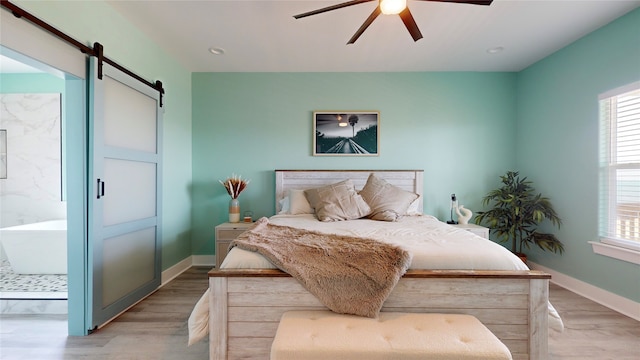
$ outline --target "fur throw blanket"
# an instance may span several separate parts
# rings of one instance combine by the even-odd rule
[[[370,239],[356,237],[333,235],[271,224],[267,218],[260,218],[253,227],[239,236],[230,244],[230,248],[236,246],[242,249],[257,252],[264,256],[276,266],[298,280],[308,291],[314,295],[326,306],[334,312],[376,318],[384,302],[411,263],[411,254],[401,248]]]

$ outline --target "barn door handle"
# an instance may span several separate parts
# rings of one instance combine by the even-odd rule
[[[99,199],[104,196],[105,183],[99,179],[97,179],[97,199]]]

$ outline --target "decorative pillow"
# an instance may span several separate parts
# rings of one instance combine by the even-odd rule
[[[289,214],[293,215],[304,214],[313,214],[314,210],[309,203],[304,193],[304,190],[290,189],[285,197],[279,201],[281,210],[277,214]]]
[[[419,215],[423,214],[423,209],[419,208],[420,202],[420,195],[418,195],[418,196],[409,206],[407,210],[406,215],[414,216],[415,215]]]
[[[405,214],[412,202],[418,198],[417,194],[404,190],[391,184],[372,173],[369,177],[364,187],[359,193],[371,208],[371,213],[368,217],[375,220],[390,221],[395,221]]]
[[[304,192],[312,208],[314,208],[316,215],[320,221],[337,221],[357,219],[367,216],[371,210],[367,203],[356,191],[352,181],[348,179],[337,183],[318,188],[305,190]]]
[[[289,214],[290,208],[290,201],[289,196],[285,196],[283,199],[279,200],[280,210],[278,213],[279,214]]]
[[[304,190],[290,189],[289,192],[289,213],[293,215],[304,214],[313,214],[314,212],[305,195]]]

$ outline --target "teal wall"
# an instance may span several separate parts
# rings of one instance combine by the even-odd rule
[[[150,81],[161,80],[166,90],[163,127],[164,131],[162,142],[164,159],[163,180],[162,270],[166,269],[192,254],[190,230],[191,207],[190,190],[192,160],[191,155],[191,73],[117,12],[104,1],[39,1],[17,0],[12,2],[77,40],[89,46],[98,41],[104,46],[105,56]]]
[[[193,73],[193,254],[213,254],[214,226],[226,220],[229,197],[218,181],[236,173],[252,180],[240,197],[241,211],[250,210],[257,216],[274,215],[274,169],[423,169],[425,173],[425,211],[445,220],[449,217],[450,194],[455,192],[462,204],[473,210],[479,209],[482,195],[494,186],[498,175],[515,165],[514,145],[516,102],[516,75],[512,73]],[[313,126],[312,115],[314,110],[380,110],[380,155],[376,157],[312,157]]]
[[[636,10],[587,36],[519,73],[517,77],[518,112],[516,152],[518,168],[534,182],[538,190],[549,196],[563,220],[563,227],[556,233],[566,246],[566,253],[561,257],[533,250],[528,253],[533,261],[555,270],[638,302],[640,298],[640,267],[630,263],[594,254],[588,241],[598,241],[597,229],[598,219],[598,95],[608,90],[640,80],[640,10]]]
[[[64,93],[65,85],[64,79],[55,76],[47,73],[36,73],[32,74],[0,74],[0,93]]]
[[[498,185],[498,176],[508,169],[517,169],[534,181],[537,188],[551,197],[565,224],[557,233],[568,249],[563,256],[531,250],[531,260],[635,301],[640,301],[638,266],[593,254],[587,241],[596,240],[597,93],[640,79],[639,9],[627,15],[519,73],[190,73],[103,1],[12,1],[18,5],[86,44],[101,41],[107,56],[149,80],[162,79],[167,92],[164,119],[164,149],[163,270],[192,254],[213,254],[213,227],[225,220],[228,197],[218,182],[235,172],[253,180],[240,199],[243,210],[252,210],[257,217],[274,214],[273,169],[365,169],[416,168],[425,170],[425,212],[448,219],[449,193],[457,193],[461,203],[477,212],[482,195]],[[381,114],[380,157],[312,157],[312,111],[317,110],[379,110]],[[608,59],[607,52],[617,56]]]

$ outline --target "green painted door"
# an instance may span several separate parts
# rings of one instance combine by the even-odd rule
[[[90,152],[89,179],[89,272],[92,328],[99,327],[157,289],[161,280],[161,219],[160,215],[161,203],[161,120],[160,93],[108,64],[103,64],[103,77],[99,79],[97,73],[97,59],[91,58],[89,115]]]

